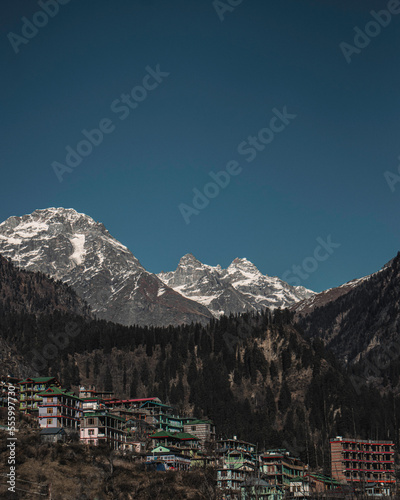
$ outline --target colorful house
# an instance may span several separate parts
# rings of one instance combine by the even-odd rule
[[[154,401],[147,401],[140,406],[140,410],[149,413],[153,418],[153,422],[156,428],[162,430],[172,432],[183,432],[182,418],[174,415],[174,407]]]
[[[161,462],[167,465],[168,469],[172,469],[188,471],[190,467],[191,463],[191,459],[187,456],[182,453],[178,448],[170,448],[162,446],[159,446],[151,451],[151,454],[147,455],[147,464],[154,462],[160,463]]]
[[[298,458],[291,456],[287,450],[283,449],[273,449],[264,453],[259,457],[260,463],[260,470],[269,483],[276,486],[289,489],[292,479],[298,476],[304,476],[306,470],[306,466]]]
[[[241,499],[241,487],[244,482],[254,476],[255,470],[244,465],[238,465],[235,467],[228,468],[227,466],[217,469],[217,487],[222,490],[224,499]]]
[[[178,449],[183,453],[190,456],[192,450],[197,450],[199,447],[199,440],[197,437],[187,433],[172,433],[168,431],[159,431],[149,436],[152,441],[154,447],[162,446],[168,448],[174,448]]]
[[[87,413],[81,418],[80,429],[80,440],[85,444],[97,445],[103,442],[108,444],[113,449],[123,449],[126,443],[126,433],[123,427],[125,422],[124,418],[123,418],[104,411],[100,412]]]
[[[264,480],[256,477],[250,477],[241,483],[241,500],[282,500],[284,496],[283,490],[277,487],[273,486]]]
[[[60,382],[54,377],[39,377],[37,378],[29,378],[19,381],[20,391],[20,411],[24,413],[31,413],[38,414],[39,405],[42,401],[42,397],[38,395],[47,389],[51,386],[61,387]]]
[[[43,399],[38,405],[39,416],[38,414],[40,428],[47,428],[68,428],[79,429],[80,420],[83,415],[83,404],[82,399],[76,397],[73,392],[69,392],[56,386],[50,386],[44,391],[37,394]]]

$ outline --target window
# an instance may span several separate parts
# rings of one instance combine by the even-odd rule
[[[196,426],[191,426],[191,431],[196,431]]]
[[[53,413],[53,409],[51,408],[47,408],[47,414],[52,414]]]
[[[92,418],[88,418],[88,425],[94,425],[94,419]]]
[[[89,429],[88,434],[89,436],[93,436],[94,434],[94,429]]]
[[[52,419],[48,418],[47,421],[47,425],[51,425],[52,423]]]

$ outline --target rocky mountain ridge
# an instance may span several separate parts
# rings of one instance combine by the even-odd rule
[[[16,265],[27,270],[42,272],[71,286],[90,306],[97,317],[126,325],[136,324],[147,325],[158,325],[188,323],[195,321],[205,323],[212,317],[207,308],[182,296],[167,286],[155,275],[147,271],[127,248],[109,234],[104,225],[72,209],[56,208],[35,211],[31,214],[20,217],[11,217],[0,225],[0,254],[11,259]]]
[[[244,258],[236,258],[226,269],[222,269],[220,265],[214,266],[203,264],[191,254],[186,254],[180,261],[176,270],[171,272],[164,272],[157,275],[165,283],[179,293],[206,306],[212,313],[216,317],[233,312],[260,311],[266,308],[274,309],[287,307],[299,301],[313,296],[314,292],[303,287],[293,287],[276,277],[272,277],[262,274],[253,263]]]
[[[21,268],[44,273],[71,286],[89,305],[98,318],[128,325],[146,325],[161,326],[195,322],[206,323],[212,318],[226,314],[261,310],[267,308],[283,308],[310,296],[314,293],[302,287],[293,287],[277,278],[262,275],[254,265],[245,259],[235,259],[227,269],[202,264],[190,254],[183,256],[176,271],[157,275],[148,272],[126,246],[111,236],[103,224],[95,221],[89,216],[77,212],[73,209],[49,208],[19,217],[13,216],[0,224],[0,253]]]

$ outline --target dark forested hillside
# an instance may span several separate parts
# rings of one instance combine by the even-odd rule
[[[297,322],[304,331],[306,336],[313,338],[322,338],[330,349],[345,363],[351,363],[365,357],[370,350],[380,346],[384,347],[393,342],[400,342],[400,252],[384,269],[357,285],[347,293],[321,307],[316,308],[309,314],[297,313]]]
[[[92,317],[90,313],[89,306],[80,298],[76,294],[71,288],[59,281],[56,281],[41,273],[27,271],[18,269],[11,261],[0,255],[0,307],[4,308],[7,312],[27,313],[36,315],[53,313],[54,311],[58,311],[78,314],[85,317]]]
[[[90,320],[57,312],[41,316],[6,312],[4,307],[0,315],[0,330],[4,341],[13,346],[42,375],[57,375],[64,385],[75,387],[81,384],[95,383],[100,389],[112,390],[119,396],[135,397],[156,396],[176,406],[180,413],[208,417],[214,420],[219,435],[236,436],[257,443],[259,448],[285,446],[311,464],[328,467],[329,438],[337,434],[356,434],[362,438],[391,437],[396,440],[395,423],[400,417],[400,404],[395,405],[392,396],[383,396],[366,386],[357,392],[347,376],[319,340],[306,341],[295,328],[291,312],[278,310],[274,313],[246,314],[213,320],[206,327],[198,324],[166,328],[126,327],[103,321]]]

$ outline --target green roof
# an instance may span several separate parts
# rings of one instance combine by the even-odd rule
[[[165,447],[159,446],[158,447],[152,450],[151,453],[157,453],[170,452],[170,449]]]
[[[68,396],[68,397],[82,401],[82,399],[76,396],[73,392],[69,391],[66,391],[66,389],[59,388],[55,386],[51,386],[44,391],[38,393],[39,396],[60,395]]]
[[[199,439],[195,436],[191,434],[183,432],[179,432],[179,433],[174,434],[175,437],[179,439],[190,440],[197,440]]]
[[[325,482],[340,485],[338,484],[342,484],[340,482],[330,477],[319,474],[308,473],[310,474],[307,474],[311,477],[319,480]]]
[[[168,438],[180,440],[198,440],[198,438],[188,433],[172,433],[168,431],[158,431],[150,436],[151,439],[166,438]]]
[[[174,434],[168,431],[165,431],[161,430],[151,435],[150,438],[156,438],[169,437],[173,437],[174,435]]]
[[[154,405],[159,407],[163,407],[173,409],[173,407],[172,406],[161,403],[160,403],[153,401],[146,401],[139,407],[142,408],[144,406],[149,404]]]

